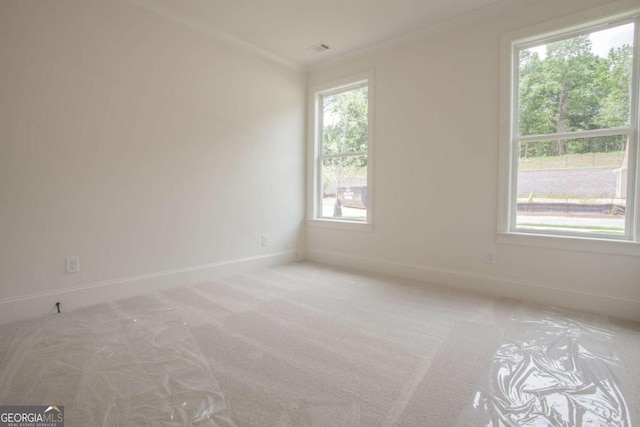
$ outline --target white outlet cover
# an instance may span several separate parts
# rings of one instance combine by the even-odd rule
[[[71,257],[66,257],[66,272],[69,273],[75,273],[80,271],[79,257],[77,256],[69,256]]]
[[[488,252],[487,250],[485,261],[488,264],[495,264],[496,260],[496,251],[494,250],[489,250]]]

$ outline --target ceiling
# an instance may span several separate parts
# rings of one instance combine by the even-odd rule
[[[496,2],[495,0],[279,0],[147,0],[154,6],[181,18],[195,22],[200,27],[204,26],[226,33],[294,63],[305,65],[310,65],[397,37],[438,22],[473,11]],[[320,53],[311,52],[308,48],[323,42],[330,46],[330,50]]]

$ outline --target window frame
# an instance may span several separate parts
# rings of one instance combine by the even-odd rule
[[[638,181],[638,166],[640,162],[640,104],[640,10],[637,6],[625,11],[615,11],[616,5],[610,5],[576,15],[558,19],[504,35],[501,40],[501,76],[500,129],[498,223],[497,239],[499,243],[632,255],[640,255],[640,185]],[[625,127],[544,135],[524,136],[527,140],[557,139],[591,137],[604,134],[608,135],[617,134],[629,135],[628,202],[630,197],[625,218],[625,234],[621,236],[530,229],[518,228],[516,222],[518,145],[524,137],[519,135],[519,98],[519,68],[518,53],[523,49],[598,31],[631,22],[635,23],[631,98],[629,127]]]
[[[373,173],[374,169],[373,148],[373,125],[375,92],[373,82],[373,72],[367,72],[313,87],[309,92],[310,104],[309,111],[313,113],[309,116],[310,127],[309,161],[308,166],[311,172],[309,178],[307,215],[309,226],[359,231],[373,231],[373,214],[374,198]],[[367,157],[367,204],[365,221],[332,218],[322,216],[322,162],[325,157],[322,152],[322,136],[323,124],[322,97],[340,93],[356,88],[367,86],[367,152],[349,153],[340,153],[348,156],[359,155]],[[340,155],[331,155],[330,157],[340,157]]]

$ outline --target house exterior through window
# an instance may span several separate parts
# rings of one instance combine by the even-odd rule
[[[370,142],[370,84],[366,79],[316,93],[315,193],[314,216],[317,219],[370,224],[371,195],[370,174],[370,156],[369,152]]]
[[[503,153],[505,180],[500,228],[504,232],[614,240],[638,241],[638,182],[637,178],[639,117],[638,112],[638,35],[639,19],[637,14],[628,14],[612,20],[596,21],[576,27],[507,41],[509,63],[507,108],[506,147]]]

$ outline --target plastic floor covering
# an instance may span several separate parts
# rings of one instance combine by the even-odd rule
[[[64,405],[66,426],[364,426],[559,426],[629,426],[637,422],[640,403],[640,330],[639,324],[560,310],[394,278],[376,276],[309,263],[296,263],[154,294],[142,296],[0,327],[0,405]]]

